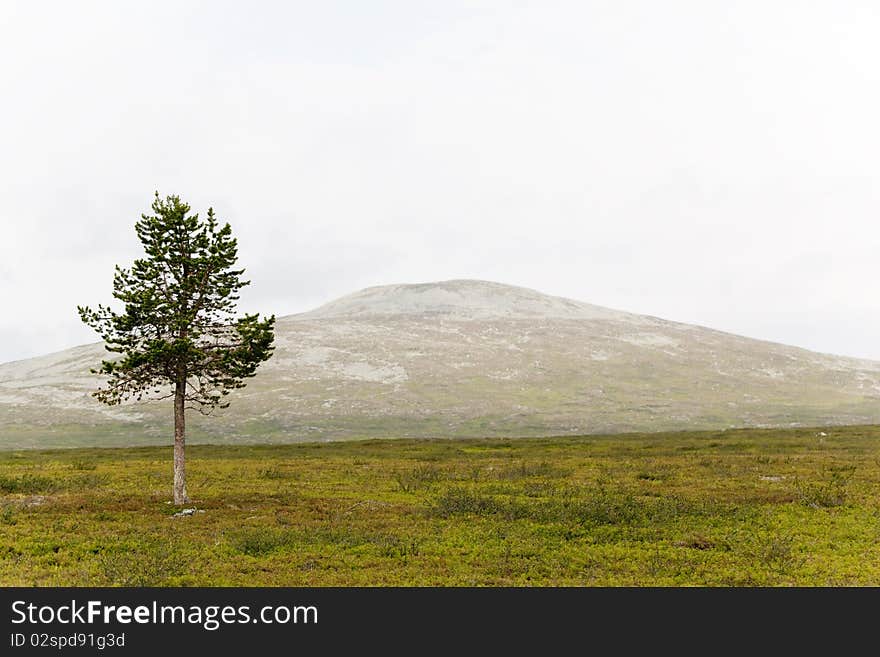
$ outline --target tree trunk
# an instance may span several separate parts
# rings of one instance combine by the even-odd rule
[[[174,448],[173,463],[174,475],[173,490],[174,504],[181,505],[189,502],[186,489],[185,460],[185,388],[186,384],[185,380],[177,380],[174,399]]]

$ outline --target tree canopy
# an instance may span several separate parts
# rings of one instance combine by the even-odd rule
[[[100,304],[95,312],[87,307],[78,307],[81,318],[101,335],[108,351],[123,354],[123,358],[102,361],[99,372],[109,375],[108,386],[94,393],[99,400],[112,405],[133,397],[140,399],[147,392],[162,392],[162,386],[185,377],[187,381],[185,401],[201,411],[230,405],[222,399],[232,389],[244,387],[243,379],[253,376],[259,364],[268,358],[272,351],[274,316],[261,320],[256,313],[233,319],[239,290],[251,282],[239,279],[244,269],[232,269],[237,259],[237,244],[228,224],[219,226],[212,208],[203,222],[198,215],[189,215],[190,207],[174,195],[161,200],[157,194],[152,206],[155,215],[143,215],[134,227],[148,257],[135,260],[130,270],[116,266],[113,284],[113,296],[124,304],[124,312],[118,313]]]

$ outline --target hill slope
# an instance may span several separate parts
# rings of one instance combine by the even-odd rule
[[[369,288],[311,311],[277,320],[276,353],[246,388],[231,395],[232,406],[215,417],[202,418],[192,413],[191,438],[201,441],[290,441],[372,436],[525,436],[731,427],[874,423],[880,421],[880,363],[822,354],[679,323],[616,311],[515,287],[479,281],[449,282]],[[168,443],[172,410],[167,402],[103,407],[88,395],[102,380],[87,373],[105,354],[102,345],[93,343],[42,357],[0,365],[0,447]]]

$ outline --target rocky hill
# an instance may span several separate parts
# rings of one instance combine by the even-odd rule
[[[275,355],[244,388],[231,394],[232,407],[206,419],[193,412],[189,425],[191,440],[207,442],[265,442],[339,439],[370,436],[428,437],[523,436],[708,428],[877,423],[880,419],[880,363],[828,355],[646,316],[631,314],[496,283],[462,280],[436,283],[368,288],[308,312],[278,319]],[[106,355],[101,344],[92,344],[37,358],[0,365],[0,447],[144,444],[169,443],[172,410],[169,402],[133,403],[111,408],[101,405],[88,394],[102,382],[88,371]]]

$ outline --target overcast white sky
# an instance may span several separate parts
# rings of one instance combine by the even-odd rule
[[[743,1],[467,2],[363,1],[336,2],[38,2],[2,0],[0,15],[0,361],[29,357],[97,339],[79,320],[74,306],[111,301],[112,269],[140,255],[133,225],[154,194],[178,193],[200,211],[210,205],[231,224],[250,280],[242,309],[289,315],[369,285],[465,278],[490,279],[599,304],[829,352],[880,359],[880,5],[874,2]]]

